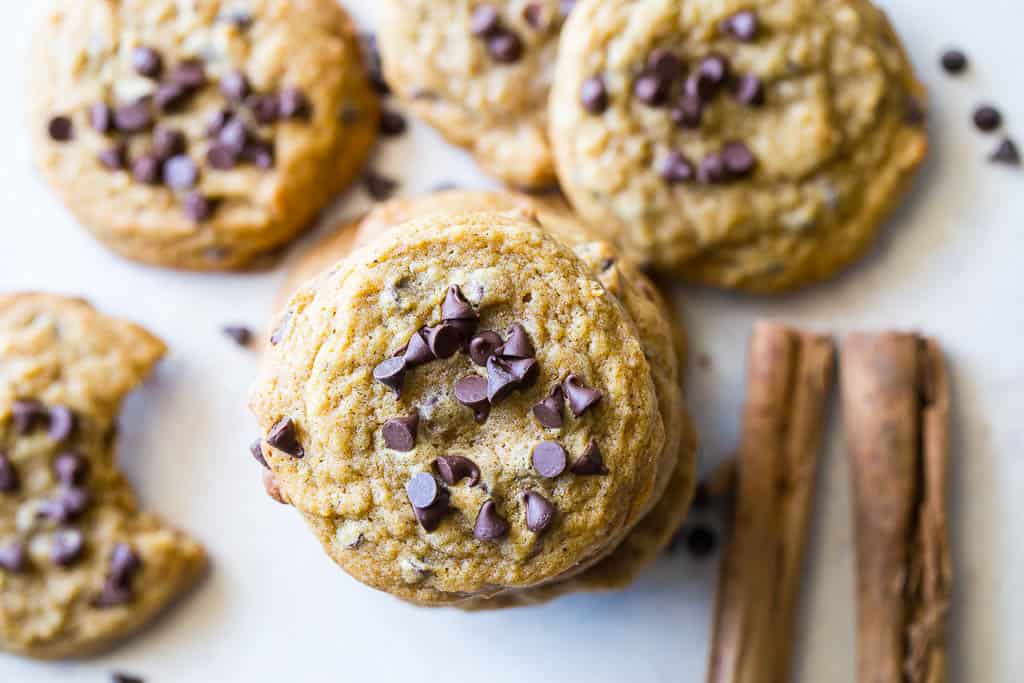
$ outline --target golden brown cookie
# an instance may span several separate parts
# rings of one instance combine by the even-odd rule
[[[758,292],[782,291],[826,278],[865,252],[884,218],[901,197],[928,147],[921,115],[924,93],[886,16],[866,0],[580,0],[563,29],[551,101],[551,137],[561,184],[574,206],[593,228],[618,241],[636,261],[691,281]]]
[[[194,270],[238,269],[284,244],[301,232],[335,194],[351,182],[368,154],[377,129],[377,105],[364,70],[358,42],[350,19],[334,0],[200,0],[186,4],[170,0],[53,0],[34,42],[30,79],[29,112],[38,165],[74,214],[107,246],[134,261]]]
[[[123,397],[140,383],[166,350],[161,342],[138,326],[103,316],[81,300],[43,294],[17,294],[0,297],[0,650],[37,658],[66,658],[89,654],[143,626],[197,580],[207,565],[204,550],[193,539],[171,528],[154,515],[140,511],[134,495],[113,459],[117,415]]]

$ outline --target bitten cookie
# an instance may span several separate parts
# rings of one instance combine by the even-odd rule
[[[324,547],[351,575],[375,587],[421,604],[449,604],[542,583],[586,565],[610,551],[609,542],[628,532],[654,503],[665,436],[656,390],[634,322],[575,254],[521,214],[469,213],[423,217],[367,244],[293,295],[250,402],[266,435],[261,452],[285,497],[310,519],[331,529]]]
[[[239,269],[288,242],[307,226],[334,195],[349,184],[366,159],[377,128],[377,105],[364,71],[359,45],[349,18],[333,0],[199,0],[187,4],[170,0],[53,0],[34,42],[30,78],[29,111],[38,165],[72,211],[98,239],[123,256],[151,264],[197,270]]]
[[[536,188],[555,185],[556,179],[547,137],[547,103],[561,25],[571,4],[557,0],[481,2],[465,0],[386,0],[378,38],[387,82],[415,114],[432,124],[452,143],[469,149],[489,173],[515,186]]]
[[[902,195],[928,147],[923,122],[923,91],[894,31],[882,13],[866,0],[580,0],[564,27],[551,100],[551,135],[560,180],[573,205],[590,224],[621,243],[627,253],[640,262],[695,282],[761,293],[789,289],[826,278],[865,252],[881,221]]]
[[[81,300],[41,294],[16,294],[0,297],[0,649],[30,657],[51,659],[87,655],[144,625],[197,580],[207,565],[205,553],[195,541],[148,513],[141,512],[131,489],[113,461],[117,414],[123,397],[143,380],[166,349],[160,341],[138,326],[103,316]]]

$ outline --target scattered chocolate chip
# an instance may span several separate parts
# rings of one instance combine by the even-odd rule
[[[293,315],[292,311],[288,311],[281,319],[277,327],[271,335],[269,340],[271,344],[276,346],[283,338],[284,335],[288,328],[288,326]]]
[[[727,58],[722,55],[713,53],[708,55],[700,61],[698,68],[698,72],[702,75],[714,86],[718,86],[722,84],[729,78],[730,72],[730,67]]]
[[[998,163],[1002,163],[1014,166],[1021,166],[1021,155],[1015,143],[1010,138],[1006,138],[1001,141],[996,149],[990,156],[990,161]]]
[[[436,358],[443,359],[448,358],[455,354],[463,345],[464,339],[460,330],[454,326],[443,322],[442,324],[431,328],[426,328],[427,339],[431,352]]]
[[[111,683],[145,683],[143,678],[121,672],[116,672],[111,675]]]
[[[532,358],[516,359],[510,359],[504,358],[502,359],[519,383],[519,387],[524,389],[530,387],[535,381],[539,372],[539,366],[536,360]]]
[[[483,503],[478,513],[474,527],[474,537],[480,540],[495,540],[505,535],[509,528],[508,522],[498,514],[496,506],[492,500],[488,500]]]
[[[391,94],[391,89],[384,78],[380,54],[377,45],[376,37],[373,34],[365,33],[361,35],[361,40],[364,63],[366,64],[367,74],[369,80],[372,88],[376,91],[378,95],[387,96]]]
[[[62,567],[68,567],[75,563],[83,555],[85,544],[84,536],[80,530],[72,528],[59,529],[54,533],[51,540],[50,557],[53,563]]]
[[[483,4],[474,8],[470,16],[469,26],[471,34],[478,37],[490,36],[500,27],[500,16],[496,8],[490,5]]]
[[[545,28],[544,15],[544,8],[538,3],[528,3],[523,10],[523,18],[530,27],[536,30],[540,30]]]
[[[227,325],[222,328],[222,332],[240,346],[244,347],[249,345],[253,338],[253,333],[248,327],[240,325]]]
[[[532,409],[533,414],[541,425],[548,428],[561,428],[564,422],[563,415],[564,394],[560,386],[556,385],[551,391],[549,395],[534,405]]]
[[[154,131],[151,149],[153,154],[162,159],[169,159],[177,155],[184,153],[186,149],[186,139],[184,133],[180,130],[163,126],[158,126]]]
[[[731,35],[743,42],[747,42],[751,41],[756,37],[759,27],[757,15],[751,10],[744,10],[730,16],[723,21],[720,28],[723,32]]]
[[[48,435],[53,441],[62,442],[71,436],[75,429],[77,422],[77,418],[75,414],[69,407],[61,405],[49,407],[47,417],[49,426],[48,429]]]
[[[407,124],[405,118],[399,113],[393,110],[387,109],[383,109],[380,116],[379,129],[381,134],[386,137],[394,137],[403,134],[407,128]]]
[[[563,390],[568,400],[572,412],[575,417],[579,417],[589,409],[601,400],[603,396],[602,392],[587,385],[581,378],[574,374],[570,374],[563,382]]]
[[[0,493],[10,493],[18,490],[20,486],[20,481],[17,471],[7,455],[5,451],[0,451]]]
[[[255,94],[249,96],[245,102],[246,106],[252,113],[257,122],[263,125],[269,125],[275,123],[278,119],[280,115],[280,110],[278,98],[268,95],[261,95]]]
[[[685,544],[688,552],[694,557],[699,559],[704,558],[712,554],[717,546],[717,537],[715,533],[711,528],[704,525],[696,525],[691,528],[683,532]]]
[[[509,394],[520,386],[520,380],[516,376],[507,362],[493,355],[487,362],[487,398],[491,404],[495,405],[507,398]]]
[[[82,515],[88,508],[92,501],[91,495],[84,489],[76,487],[61,489],[56,497],[43,501],[40,507],[40,515],[59,523],[66,523],[72,521]]]
[[[142,568],[142,560],[133,547],[125,543],[116,543],[112,551],[109,568],[110,579],[115,583],[121,585],[128,585],[133,577]]]
[[[155,49],[145,46],[141,46],[133,49],[131,56],[133,68],[141,75],[150,78],[155,78],[159,77],[163,69],[163,60],[161,54]]]
[[[489,380],[474,374],[462,378],[456,382],[454,392],[458,402],[474,410],[477,423],[483,423],[489,415],[491,404],[489,397]]]
[[[175,66],[168,76],[169,81],[180,85],[189,90],[193,91],[206,85],[207,79],[204,65],[202,61],[197,59],[191,59],[182,62]]]
[[[123,605],[131,601],[133,597],[133,593],[129,587],[123,586],[115,583],[108,578],[104,583],[99,594],[90,602],[92,606],[100,609],[113,607]]]
[[[266,494],[272,499],[282,505],[290,505],[289,501],[283,491],[282,491],[276,478],[271,470],[266,469],[261,472],[261,478]]]
[[[234,116],[233,112],[228,109],[221,109],[214,112],[208,119],[206,127],[206,135],[210,138],[216,138],[227,124],[231,121]]]
[[[264,469],[269,467],[264,457],[263,453],[262,444],[263,440],[261,438],[254,441],[250,444],[250,452],[254,458]]]
[[[956,49],[949,49],[942,54],[940,59],[942,67],[947,73],[954,74],[958,74],[964,71],[968,65],[968,59],[963,51]]]
[[[487,39],[487,48],[490,55],[496,62],[503,63],[513,63],[519,60],[523,52],[523,44],[518,35],[510,31],[503,31]]]
[[[266,170],[273,168],[275,161],[274,147],[270,143],[260,140],[250,139],[243,148],[241,158],[251,163],[261,169]]]
[[[15,541],[0,548],[0,568],[11,573],[21,573],[26,569],[27,563],[27,554],[25,546],[23,543]]]
[[[198,168],[191,158],[185,155],[178,155],[167,160],[164,165],[164,180],[168,187],[177,190],[185,190],[194,187],[198,181]]]
[[[765,94],[763,84],[760,78],[752,74],[744,74],[738,78],[735,84],[734,91],[735,96],[738,101],[747,106],[754,107],[759,107],[763,105],[765,101]]]
[[[568,469],[573,473],[579,475],[607,475],[608,471],[603,462],[603,457],[597,444],[595,441],[591,441],[585,448],[583,453]]]
[[[647,61],[647,68],[649,72],[656,74],[665,82],[670,83],[680,77],[682,73],[682,63],[678,56],[666,48],[656,48],[649,53]]]
[[[531,461],[535,470],[543,477],[552,479],[558,477],[565,471],[567,464],[567,453],[561,445],[553,441],[541,441],[532,449]]]
[[[160,184],[162,177],[162,164],[160,159],[154,155],[150,154],[144,154],[136,159],[132,165],[132,175],[135,180],[141,183],[153,185]]]
[[[294,87],[289,87],[281,91],[278,98],[279,117],[286,119],[308,119],[312,112],[312,108],[309,100],[304,92]]]
[[[50,119],[47,129],[49,135],[54,141],[61,142],[65,142],[70,141],[73,137],[73,123],[69,117],[60,115]]]
[[[419,472],[410,479],[406,485],[406,490],[409,500],[414,507],[422,509],[428,508],[440,499],[443,491],[432,474],[425,472]]]
[[[414,449],[420,417],[416,412],[407,417],[392,418],[386,421],[382,428],[382,436],[387,448],[402,452],[408,452]]]
[[[456,320],[478,320],[478,315],[476,311],[465,298],[458,285],[451,285],[446,292],[446,295],[441,307],[442,319],[446,322],[450,322]]]
[[[212,216],[214,209],[214,202],[207,196],[199,192],[188,192],[184,197],[182,201],[183,209],[187,217],[197,223],[203,222]]]
[[[540,533],[547,529],[553,521],[556,511],[555,506],[541,494],[532,491],[528,491],[523,494],[523,498],[525,503],[525,511],[526,525],[529,530],[536,533]]]
[[[193,93],[193,91],[178,83],[168,82],[159,84],[153,96],[153,103],[158,110],[162,112],[171,112],[177,110],[185,104],[188,99]]]
[[[235,167],[238,163],[239,157],[238,153],[234,148],[218,143],[214,143],[207,151],[206,161],[209,166],[217,170],[229,170]]]
[[[693,180],[695,176],[695,170],[692,163],[687,159],[678,151],[673,151],[663,158],[658,167],[659,175],[665,180],[670,183],[679,183]]]
[[[439,456],[434,462],[434,466],[445,483],[451,486],[456,484],[464,478],[468,478],[467,484],[472,487],[480,482],[480,471],[477,465],[467,457],[457,455]]]
[[[706,155],[701,161],[698,167],[697,175],[698,181],[704,184],[711,184],[723,182],[727,179],[728,175],[721,154],[717,152],[713,152]]]
[[[110,107],[101,101],[92,105],[89,110],[89,119],[91,127],[98,132],[102,134],[106,134],[112,131],[114,126],[113,113]]]
[[[487,359],[491,357],[502,344],[502,338],[496,333],[489,330],[485,330],[480,332],[470,340],[469,349],[469,354],[472,361],[479,366],[486,366]]]
[[[639,76],[634,83],[633,93],[640,101],[649,106],[655,107],[663,105],[668,94],[670,82],[664,79],[658,73],[644,73]]]
[[[699,128],[702,118],[704,104],[699,97],[693,94],[684,93],[679,99],[674,107],[670,110],[670,115],[674,123],[681,128],[688,129],[694,129]]]
[[[221,144],[233,150],[236,154],[240,154],[249,139],[249,132],[245,125],[244,121],[238,118],[232,118],[223,127],[217,135],[217,141]]]
[[[103,150],[98,154],[98,158],[101,164],[109,170],[114,171],[124,170],[127,166],[128,162],[128,149],[125,142],[120,141]]]
[[[403,357],[393,357],[383,361],[376,366],[373,371],[373,378],[384,384],[399,394],[404,380],[405,372],[407,367],[406,362]]]
[[[973,120],[976,127],[981,131],[986,132],[990,132],[998,128],[1002,123],[1002,116],[998,109],[990,105],[982,105],[976,109],[973,115]]]
[[[252,90],[248,79],[244,73],[236,70],[226,74],[221,78],[219,86],[220,92],[228,99],[233,102],[242,103]]]
[[[304,457],[304,449],[298,438],[297,430],[293,420],[289,417],[284,417],[277,422],[271,429],[266,438],[266,443],[272,447],[285,453],[293,457],[300,458]]]
[[[748,175],[754,168],[756,161],[751,151],[745,143],[738,141],[730,141],[725,144],[721,151],[721,156],[724,167],[729,174],[735,177],[742,177]]]
[[[30,400],[18,400],[14,401],[11,408],[14,427],[17,434],[23,435],[28,433],[38,426],[45,424],[47,417],[47,412],[44,405],[38,401]]]
[[[713,97],[717,89],[717,85],[706,75],[698,71],[690,74],[686,80],[684,86],[684,94],[689,98],[699,100],[702,104],[709,102]]]
[[[443,490],[437,501],[432,506],[425,508],[420,508],[413,506],[413,511],[416,518],[425,531],[432,532],[440,526],[440,522],[449,510],[449,494]]]
[[[602,76],[595,76],[586,80],[581,87],[580,97],[581,105],[591,114],[601,114],[608,108],[609,100],[607,90]]]
[[[85,481],[89,472],[89,464],[80,454],[68,451],[60,454],[54,459],[53,466],[53,470],[58,481],[65,486],[70,487],[82,485]]]
[[[405,359],[407,369],[422,365],[435,359],[435,356],[428,343],[425,330],[420,330],[413,334],[403,351],[399,353]]]
[[[113,113],[115,126],[119,131],[127,133],[137,133],[146,130],[152,125],[153,119],[149,101],[144,98],[133,103],[116,107]]]
[[[398,182],[391,178],[380,174],[371,170],[367,170],[363,177],[363,184],[371,198],[377,201],[384,201],[390,198],[394,193],[398,186]]]
[[[508,333],[510,338],[500,347],[496,351],[497,355],[507,358],[533,358],[535,355],[535,350],[531,340],[524,327],[521,324],[517,323],[512,325]]]

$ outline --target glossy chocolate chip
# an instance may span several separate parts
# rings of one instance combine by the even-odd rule
[[[20,486],[20,480],[16,469],[5,451],[0,451],[0,493],[9,493],[16,492]]]
[[[25,544],[18,541],[14,541],[0,548],[0,569],[16,574],[24,572],[27,567],[27,554]]]
[[[284,453],[293,457],[300,458],[304,457],[304,449],[298,438],[298,432],[293,420],[289,417],[284,417],[277,422],[271,429],[266,438],[266,443],[272,447]]]
[[[278,97],[278,104],[279,116],[284,119],[306,119],[310,117],[312,112],[312,107],[310,102],[304,92],[294,87],[289,87],[281,91]]]
[[[954,74],[962,73],[968,67],[968,60],[966,54],[960,50],[956,49],[949,49],[942,54],[940,60],[942,67],[947,73]]]
[[[38,401],[30,399],[14,400],[11,408],[14,427],[17,434],[23,435],[28,433],[37,427],[46,424],[47,412],[44,405]]]
[[[697,174],[698,181],[704,184],[712,184],[724,182],[729,177],[723,160],[721,154],[717,152],[713,152],[706,155],[699,163]]]
[[[419,423],[419,415],[415,413],[406,417],[392,418],[385,422],[382,428],[382,436],[387,448],[402,452],[408,452],[414,449]]]
[[[430,347],[425,330],[419,330],[410,337],[409,341],[401,354],[406,363],[406,368],[410,369],[429,362],[436,358]]]
[[[133,103],[116,107],[113,113],[115,126],[119,131],[127,133],[138,133],[146,130],[152,125],[153,121],[150,102],[146,98]]]
[[[195,186],[198,181],[199,173],[198,168],[194,161],[189,157],[185,155],[178,155],[167,160],[164,165],[164,180],[167,186],[175,190],[183,190],[190,189]]]
[[[103,150],[98,154],[98,158],[101,164],[107,169],[113,171],[124,170],[128,164],[128,147],[124,141],[120,141]]]
[[[523,18],[530,27],[536,30],[540,30],[545,28],[544,9],[539,3],[528,3],[523,10]]]
[[[63,489],[53,498],[43,501],[39,509],[42,516],[59,523],[66,523],[78,518],[88,509],[92,501],[92,495],[83,488],[73,487]]]
[[[239,159],[239,154],[237,150],[229,146],[218,143],[215,143],[208,148],[206,159],[208,165],[213,168],[219,170],[229,170],[237,166]]]
[[[724,20],[721,25],[721,30],[726,33],[731,35],[741,41],[748,42],[754,40],[757,35],[759,27],[757,15],[753,10],[744,10],[732,15]]]
[[[462,347],[464,340],[462,333],[457,327],[443,322],[442,324],[434,327],[426,328],[427,341],[431,352],[436,358],[443,359],[451,357]]]
[[[991,162],[1006,164],[1013,166],[1021,166],[1021,155],[1015,143],[1010,138],[1004,138],[990,156]]]
[[[66,567],[70,566],[80,559],[84,553],[85,545],[84,536],[80,530],[72,528],[64,528],[55,532],[51,538],[50,559],[57,566]]]
[[[159,77],[163,69],[163,59],[160,53],[156,50],[147,46],[140,46],[133,49],[131,53],[131,58],[133,67],[137,73],[148,78],[155,78]]]
[[[64,441],[70,437],[76,428],[77,420],[77,416],[69,407],[61,405],[57,405],[49,408],[47,416],[48,422],[48,435],[53,441],[60,442]]]
[[[521,382],[513,371],[508,362],[496,356],[492,356],[487,362],[487,398],[492,405],[498,404],[510,395],[512,391],[518,388]]]
[[[127,585],[142,566],[142,560],[133,547],[125,543],[116,543],[111,553],[109,569],[109,578],[118,585]]]
[[[738,78],[735,84],[734,91],[736,99],[743,104],[752,107],[758,107],[763,105],[765,101],[765,96],[763,84],[760,78],[752,74],[744,74]]]
[[[508,332],[508,338],[502,346],[496,350],[497,355],[507,358],[533,358],[535,355],[535,349],[533,343],[524,327],[521,324],[517,323],[511,326]]]
[[[186,149],[186,139],[184,133],[180,130],[164,126],[159,126],[154,130],[151,150],[153,154],[162,159],[168,159],[177,155],[184,153]]]
[[[556,508],[550,501],[540,494],[532,491],[528,491],[523,494],[525,509],[525,519],[527,528],[536,533],[541,533],[549,527],[554,520],[556,512]]]
[[[682,63],[679,57],[674,53],[666,48],[656,48],[649,53],[647,61],[647,70],[656,74],[665,81],[670,83],[681,76],[682,72]]]
[[[1002,123],[1002,116],[999,110],[990,105],[981,105],[973,112],[973,120],[976,127],[981,131],[986,132],[990,132],[1000,127]]]
[[[266,469],[261,472],[261,481],[264,487],[265,493],[272,499],[278,503],[284,505],[289,505],[290,503],[283,491],[282,491],[276,478],[271,470]]]
[[[214,200],[207,196],[199,192],[187,192],[182,200],[182,204],[185,215],[194,222],[200,223],[210,218],[213,214],[215,206]]]
[[[543,477],[552,479],[558,477],[566,470],[567,462],[567,453],[561,445],[553,441],[542,441],[533,448],[531,456],[531,461],[535,470]]]
[[[649,106],[656,107],[664,104],[669,91],[670,82],[666,80],[657,73],[643,73],[634,82],[633,92],[637,99]]]
[[[445,322],[449,322],[453,320],[478,320],[478,315],[475,309],[471,306],[462,293],[459,285],[451,285],[446,292],[446,295],[441,307],[442,318]]]
[[[144,184],[155,185],[159,184],[162,179],[162,169],[163,165],[160,159],[156,156],[152,154],[144,154],[136,159],[132,164],[132,177],[137,181]]]
[[[407,124],[404,116],[393,110],[385,109],[381,111],[379,126],[380,134],[386,137],[395,137],[403,134],[407,128]]]
[[[475,7],[471,13],[469,23],[470,33],[475,36],[480,37],[492,35],[500,26],[500,16],[498,11],[494,6],[487,4],[483,4]]]
[[[207,81],[205,67],[202,61],[197,59],[190,59],[182,62],[175,66],[173,70],[168,74],[168,80],[173,83],[180,85],[189,90],[196,90],[206,85]]]
[[[91,602],[92,606],[101,609],[123,605],[131,601],[134,596],[132,591],[129,587],[117,584],[108,578],[104,583],[99,594]]]
[[[248,79],[244,73],[236,70],[226,74],[221,78],[219,86],[220,91],[228,100],[238,103],[242,103],[250,93],[251,87]]]
[[[670,110],[670,115],[674,123],[679,127],[685,129],[694,129],[699,128],[702,119],[704,104],[698,96],[692,94],[684,93],[679,99],[674,107]]]
[[[367,170],[363,176],[363,184],[368,194],[376,201],[384,201],[390,198],[398,188],[398,182],[387,176],[378,173],[372,170]]]
[[[562,387],[569,403],[570,409],[575,417],[579,417],[601,400],[603,396],[602,392],[589,386],[577,374],[570,374],[563,382]]]
[[[73,137],[74,127],[70,118],[62,115],[52,117],[49,121],[47,127],[48,133],[51,139],[58,142],[65,142],[70,141]]]
[[[406,484],[406,490],[409,500],[414,507],[423,509],[431,506],[438,501],[442,494],[442,490],[433,475],[426,472],[420,472],[413,476]]]
[[[488,52],[493,60],[499,63],[513,63],[519,60],[523,53],[523,44],[518,35],[510,31],[502,31],[486,39]]]
[[[753,169],[756,164],[753,154],[747,145],[740,141],[730,141],[725,144],[721,151],[721,158],[727,172],[734,177],[743,177],[749,174]]]
[[[475,418],[478,423],[484,422],[489,415],[491,404],[489,398],[489,380],[474,374],[462,378],[456,382],[454,392],[458,402],[474,410]]]
[[[546,428],[561,428],[564,422],[563,415],[564,394],[560,386],[556,385],[548,396],[537,403],[532,407],[533,414],[539,423]]]
[[[258,463],[264,468],[269,468],[264,456],[262,445],[263,439],[257,439],[250,444],[250,452]]]
[[[89,118],[90,126],[96,131],[102,134],[106,134],[112,131],[114,127],[113,112],[109,106],[101,101],[92,105],[89,110]]]
[[[480,471],[477,465],[467,457],[457,455],[439,456],[434,462],[434,466],[445,483],[453,486],[466,477],[468,486],[474,486],[480,482]]]
[[[706,77],[710,83],[716,87],[722,84],[729,78],[730,72],[730,65],[728,59],[723,55],[711,53],[700,61],[697,72]]]
[[[231,118],[223,127],[217,135],[217,142],[235,151],[237,155],[241,153],[249,139],[249,132],[245,125],[244,121],[238,118]]]
[[[404,378],[407,366],[406,361],[401,357],[392,357],[383,361],[376,366],[373,371],[373,378],[395,391],[396,394],[400,393]]]
[[[489,330],[485,330],[480,332],[470,340],[469,349],[469,354],[472,361],[479,366],[486,366],[487,361],[503,343],[501,337],[496,333]]]
[[[678,151],[672,151],[662,159],[658,166],[659,175],[667,182],[673,184],[677,183],[688,182],[694,179],[696,174],[693,164]]]
[[[153,103],[158,110],[162,112],[170,112],[175,111],[182,107],[193,93],[193,91],[178,83],[168,82],[159,84],[153,96]]]
[[[600,114],[607,110],[609,103],[609,98],[605,83],[602,77],[598,76],[594,76],[586,80],[581,87],[580,98],[581,103],[585,110],[592,114]]]
[[[270,125],[277,121],[280,115],[280,110],[278,98],[270,95],[250,95],[246,100],[245,104],[252,113],[257,122],[264,125]]]
[[[569,469],[573,474],[582,475],[607,475],[608,471],[603,462],[603,457],[596,442],[592,441],[586,446],[582,455],[570,465]]]
[[[478,513],[474,527],[474,535],[477,539],[486,541],[495,540],[502,537],[508,532],[509,526],[507,521],[499,515],[495,504],[491,499],[483,503]]]
[[[242,151],[241,158],[261,169],[266,170],[273,168],[275,161],[275,155],[273,145],[265,141],[250,138],[245,145]]]
[[[54,459],[53,466],[53,471],[58,481],[65,486],[69,487],[76,486],[83,484],[88,476],[89,472],[89,462],[78,453],[68,451],[60,454]]]
[[[521,359],[503,359],[520,384],[519,388],[528,388],[533,385],[539,373],[539,366],[536,360],[532,358],[525,358]]]

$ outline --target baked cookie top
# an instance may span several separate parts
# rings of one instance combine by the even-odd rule
[[[467,0],[386,0],[378,39],[387,82],[415,113],[439,130],[451,143],[470,149],[488,172],[517,187],[539,187],[555,185],[556,179],[547,137],[547,104],[561,25],[571,4],[555,0],[479,2]]]
[[[291,239],[308,224],[331,197],[349,183],[366,158],[377,128],[377,106],[363,67],[359,45],[349,18],[334,0],[52,0],[35,39],[30,67],[29,121],[35,143],[37,163],[76,216],[105,244],[129,258],[160,265],[200,270],[237,269]]]
[[[862,252],[927,150],[922,121],[923,91],[885,15],[865,0],[580,0],[564,27],[551,100],[551,133],[560,179],[572,203],[590,224],[621,241],[626,252],[642,263],[701,282],[756,291],[780,290],[826,277]]]
[[[138,508],[135,498],[114,460],[117,415],[122,398],[142,380],[165,351],[163,343],[138,326],[103,316],[82,301],[44,294],[17,294],[0,297],[0,649],[33,657],[60,658],[88,654],[144,624],[196,580],[206,565],[204,550],[194,541]]]
[[[574,253],[523,216],[493,213],[426,216],[368,244],[294,294],[250,402],[267,437],[261,451],[286,498],[309,517],[328,521],[336,527],[335,560],[360,580],[409,600],[438,604],[540,583],[609,551],[608,542],[633,526],[652,503],[665,435],[651,373],[633,321]]]

